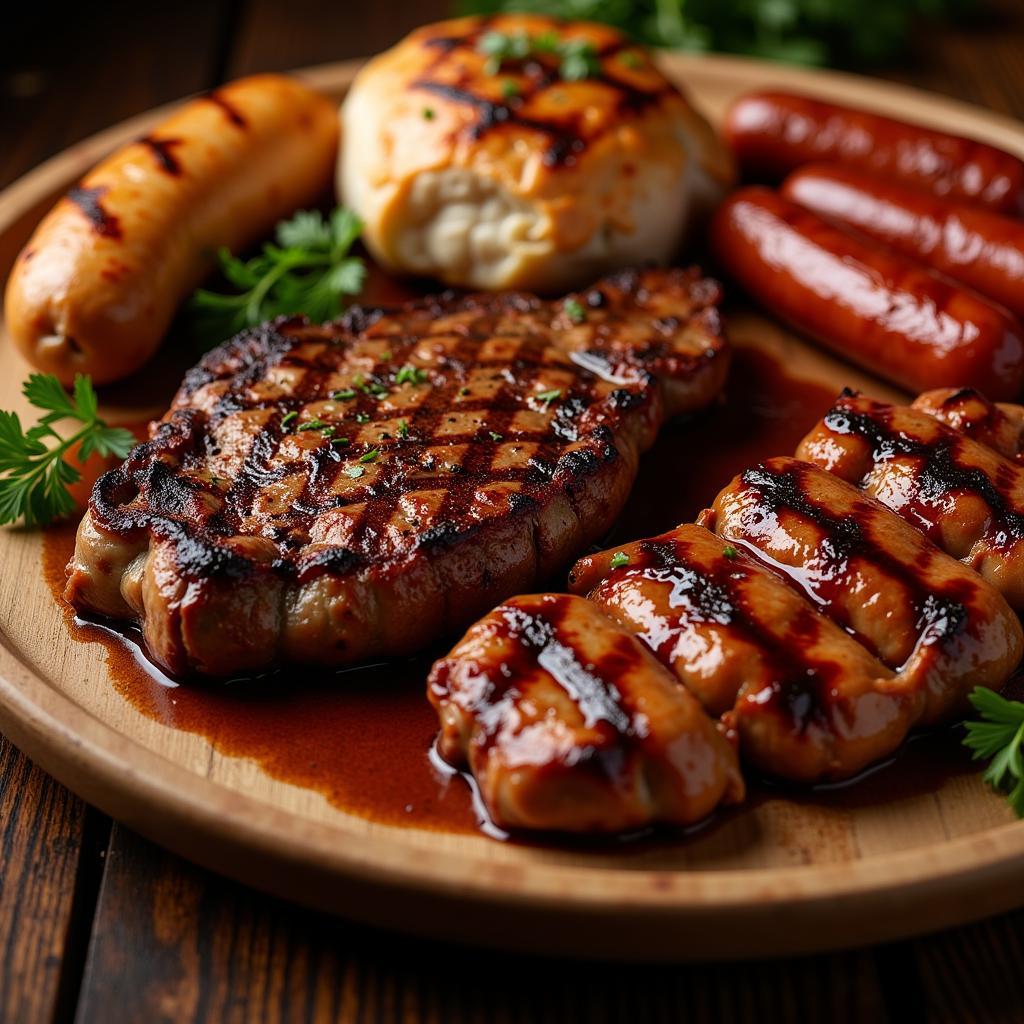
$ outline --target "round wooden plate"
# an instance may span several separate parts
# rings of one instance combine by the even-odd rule
[[[497,842],[486,837],[377,824],[333,806],[318,793],[274,779],[251,760],[223,755],[204,737],[163,726],[137,710],[112,687],[102,645],[73,642],[40,570],[42,541],[38,531],[0,530],[0,727],[18,746],[79,795],[142,834],[208,867],[303,903],[388,927],[523,950],[654,959],[777,955],[885,940],[981,917],[1024,902],[1024,824],[1013,819],[1003,800],[987,791],[977,772],[937,772],[911,786],[876,787],[860,800],[772,792],[719,824],[678,843],[612,850],[541,848]],[[836,73],[807,71],[733,58],[673,56],[664,63],[713,119],[736,93],[762,85],[794,88],[969,134],[1024,154],[1024,127],[999,116],[926,94]],[[48,162],[0,194],[0,276],[52,201],[113,146],[145,132],[167,111],[154,111],[95,136]],[[736,346],[767,349],[783,358],[790,371],[835,389],[848,383],[887,397],[892,391],[813,349],[758,315],[740,313],[730,323]],[[28,370],[5,340],[0,346],[0,408],[21,408],[18,387]],[[354,64],[308,70],[307,79],[339,98],[352,78]]]

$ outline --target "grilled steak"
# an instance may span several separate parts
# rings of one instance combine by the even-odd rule
[[[724,382],[729,357],[717,310],[719,287],[693,270],[623,272],[553,303],[525,294],[446,296],[393,309],[354,308],[337,324],[318,327],[292,318],[242,334],[208,355],[187,376],[169,412],[121,467],[98,480],[68,570],[67,599],[80,611],[140,623],[150,654],[173,674],[225,674],[290,661],[336,665],[375,656],[413,652],[512,593],[527,589],[607,531],[626,499],[642,453],[666,417],[703,407]]]

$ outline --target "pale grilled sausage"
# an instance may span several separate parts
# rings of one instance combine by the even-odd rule
[[[132,374],[154,354],[181,303],[212,269],[219,246],[238,252],[269,232],[277,221],[326,194],[332,179],[340,130],[332,103],[293,78],[264,74],[240,80],[190,101],[145,137],[116,152],[91,171],[45,217],[18,258],[5,289],[5,319],[9,334],[29,363],[69,384],[76,373],[87,373],[99,384]]]
[[[994,403],[977,390],[969,388],[948,388],[923,392],[912,402],[912,408],[928,413],[958,431],[989,447],[1008,458],[1021,462],[1024,448],[1024,406],[1013,403]]]

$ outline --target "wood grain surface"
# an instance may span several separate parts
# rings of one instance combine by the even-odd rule
[[[604,968],[471,953],[459,948],[393,938],[296,910],[188,865],[117,827],[112,836],[108,860],[121,863],[117,891],[138,893],[138,904],[123,909],[131,923],[121,937],[105,891],[81,1003],[87,1019],[138,1020],[143,999],[131,983],[154,977],[146,968],[164,946],[178,949],[162,968],[200,947],[190,925],[174,940],[175,904],[163,903],[146,919],[143,895],[152,879],[162,878],[167,891],[190,893],[205,909],[204,923],[217,920],[221,957],[199,961],[195,974],[178,977],[185,988],[220,992],[219,1003],[186,995],[155,1013],[156,1019],[527,1020],[701,1019],[774,1020],[1022,1020],[1024,915],[1017,913],[924,939],[854,953],[762,964],[700,968]],[[444,4],[381,3],[355,20],[337,18],[338,4],[268,3],[175,4],[157,36],[133,24],[125,34],[138,72],[125,78],[114,63],[104,95],[82,87],[82,68],[42,53],[48,5],[18,8],[28,31],[11,33],[24,43],[0,80],[8,101],[0,105],[6,146],[0,149],[0,183],[89,132],[229,75],[265,68],[297,66],[368,51],[393,40],[409,25],[436,16]],[[70,925],[73,904],[88,919],[102,863],[95,845],[109,827],[94,813],[95,828],[84,829],[80,803],[33,769],[1,739],[0,822],[4,837],[0,865],[0,1020],[71,1019],[87,933]],[[1024,117],[1024,35],[1018,22],[998,19],[916,42],[917,59],[883,74]],[[64,32],[89,67],[90,84],[101,73],[91,55],[101,53],[128,5],[111,4],[107,18],[88,10]],[[285,34],[264,35],[253,25],[279,25],[274,7],[302,14]],[[51,835],[55,807],[63,839],[24,854],[31,835]],[[107,948],[120,949],[119,977],[101,971],[100,934]],[[91,831],[94,856],[83,858],[83,834]],[[363,22],[376,26],[372,40],[363,35]],[[541,983],[532,984],[531,971],[539,964]],[[181,76],[195,74],[199,84],[184,84]],[[166,30],[176,18],[183,30]]]

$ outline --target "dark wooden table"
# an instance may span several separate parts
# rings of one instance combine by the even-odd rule
[[[1024,911],[926,938],[877,948],[777,962],[685,967],[614,966],[520,958],[397,937],[303,911],[212,875],[160,850],[100,814],[42,773],[0,737],[0,1022],[75,1020],[82,1022],[308,1020],[428,1022],[641,1021],[1024,1021]],[[86,134],[140,111],[243,73],[320,63],[379,50],[417,24],[445,14],[447,0],[231,0],[158,4],[82,4],[73,10],[37,0],[5,14],[5,55],[0,74],[0,187]],[[905,65],[882,74],[1024,118],[1024,4],[1006,0],[1005,15],[920,37]]]

